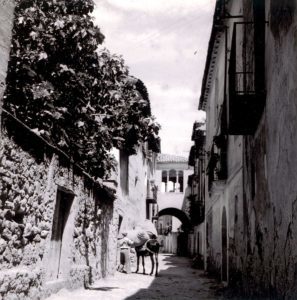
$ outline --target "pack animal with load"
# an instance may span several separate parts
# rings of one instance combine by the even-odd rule
[[[137,268],[135,273],[138,273],[139,269],[139,265],[140,257],[142,258],[143,274],[146,274],[145,269],[145,256],[149,256],[151,260],[151,270],[150,275],[153,275],[155,268],[155,276],[158,276],[158,257],[160,245],[157,239],[157,234],[156,230],[150,230],[139,228],[141,229],[136,229],[127,231],[127,237],[133,241],[133,245],[135,249],[137,256]]]

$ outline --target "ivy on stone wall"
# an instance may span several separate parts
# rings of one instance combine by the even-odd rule
[[[109,153],[112,147],[123,149],[130,154],[135,153],[135,149],[142,142],[153,137],[157,139],[158,126],[151,115],[147,90],[141,81],[129,75],[129,71],[122,57],[112,54],[106,49],[98,50],[98,46],[103,42],[104,37],[99,28],[95,26],[90,14],[93,10],[94,6],[93,0],[19,0],[16,7],[13,37],[7,80],[7,86],[4,104],[4,108],[14,115],[42,137],[65,152],[88,172],[96,177],[107,177],[114,165],[113,157]]]

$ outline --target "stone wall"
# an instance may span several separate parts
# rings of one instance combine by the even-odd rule
[[[116,261],[116,255],[108,257],[111,244],[110,239],[115,239],[114,234],[116,225],[113,221],[113,200],[108,189],[98,188],[89,180],[65,160],[47,149],[41,156],[37,157],[33,153],[43,152],[23,150],[7,133],[4,128],[0,146],[0,259],[0,294],[3,299],[34,299],[41,298],[58,289],[62,286],[71,288],[91,284],[94,280],[106,276],[111,270]],[[60,264],[56,254],[60,252]]]

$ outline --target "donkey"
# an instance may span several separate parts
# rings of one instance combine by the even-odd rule
[[[135,248],[137,255],[137,268],[135,272],[136,273],[138,273],[139,269],[139,261],[141,256],[142,258],[143,274],[147,274],[145,272],[145,262],[144,257],[146,256],[150,256],[152,266],[150,276],[153,275],[155,263],[156,263],[155,277],[156,276],[158,276],[158,256],[160,245],[155,235],[153,235],[152,238],[147,240],[142,246],[136,247]]]

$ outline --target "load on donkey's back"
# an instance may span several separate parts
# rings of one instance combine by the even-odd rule
[[[118,269],[120,271],[128,273],[131,273],[131,254],[135,249],[137,256],[137,267],[135,272],[137,273],[139,269],[139,263],[140,257],[142,258],[143,274],[145,274],[145,256],[150,256],[152,265],[150,276],[153,274],[155,265],[156,265],[155,274],[157,277],[158,273],[158,256],[160,245],[157,239],[157,232],[153,224],[149,220],[145,220],[148,221],[144,223],[131,230],[122,231],[121,236],[119,241],[120,247],[120,263]]]

